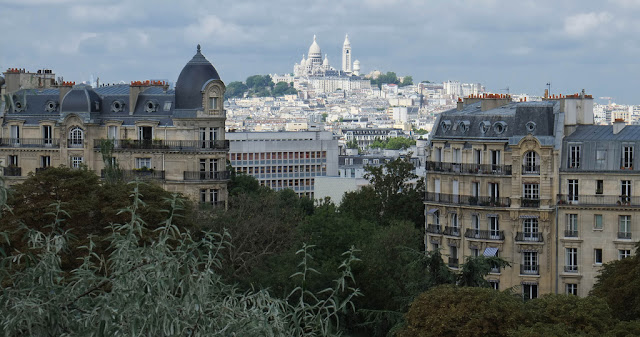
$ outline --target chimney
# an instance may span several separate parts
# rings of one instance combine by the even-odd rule
[[[66,94],[72,89],[73,85],[75,85],[75,82],[69,82],[61,81],[59,85],[58,84],[59,94],[59,99],[58,104],[62,105],[62,101]]]
[[[464,106],[464,102],[463,102],[462,98],[458,98],[457,105],[457,111],[459,111],[463,110]]]
[[[613,123],[613,134],[618,134],[626,125],[624,119],[615,119],[615,121]]]

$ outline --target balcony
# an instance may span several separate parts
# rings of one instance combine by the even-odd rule
[[[219,181],[226,180],[230,179],[230,172],[228,171],[184,171],[184,181]]]
[[[512,175],[512,165],[473,164],[468,164],[440,162],[428,161],[426,164],[426,170],[432,172],[455,173],[477,174],[500,175]]]
[[[518,242],[543,242],[543,234],[540,232],[517,232],[515,240]]]
[[[459,266],[458,258],[449,257],[448,260],[448,266],[452,268],[458,268]]]
[[[446,226],[443,232],[444,235],[446,235],[458,237],[460,236],[460,228],[458,227],[452,227]]]
[[[8,167],[4,167],[3,169],[4,173],[4,176],[21,176],[21,167],[14,166],[10,166]]]
[[[632,237],[632,233],[630,232],[618,232],[617,235],[618,239],[631,239]]]
[[[634,196],[603,195],[571,195],[559,194],[557,200],[558,205],[574,205],[597,206],[621,206],[640,207],[640,197]]]
[[[510,198],[498,198],[487,196],[479,196],[459,195],[439,193],[427,192],[425,195],[425,202],[452,203],[462,205],[472,205],[494,207],[508,207],[511,205]]]
[[[522,198],[521,201],[521,207],[535,208],[539,208],[540,206],[540,199],[524,198]]]
[[[520,274],[523,275],[539,275],[539,265],[521,265],[520,268]]]
[[[165,180],[165,171],[153,170],[139,170],[120,170],[120,173],[123,180],[128,181],[137,179],[146,180]],[[105,178],[105,171],[101,169],[101,178]]]
[[[199,140],[142,140],[118,139],[112,141],[114,145],[114,150],[156,150],[179,151],[225,151],[229,149],[229,140],[197,141]],[[101,143],[105,140],[94,140],[94,147],[99,150]]]
[[[42,148],[46,148],[59,147],[59,140],[50,138],[0,138],[0,147],[7,147],[11,148],[13,147]]]
[[[525,175],[539,175],[540,173],[540,165],[523,165],[522,168],[522,174]]]
[[[438,234],[442,234],[442,230],[440,225],[428,224],[426,230],[427,233]]]
[[[571,273],[577,273],[578,271],[578,266],[576,265],[566,265],[568,266],[564,266],[564,272]]]
[[[505,236],[504,235],[504,231],[482,230],[471,229],[467,229],[465,233],[466,238],[486,240],[504,240]]]
[[[578,231],[576,230],[565,230],[564,233],[564,237],[578,237]]]

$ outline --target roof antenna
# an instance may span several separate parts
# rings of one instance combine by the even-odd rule
[[[201,47],[199,43],[197,46],[197,53],[200,53],[201,51]]]

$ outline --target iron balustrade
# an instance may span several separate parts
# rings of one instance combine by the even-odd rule
[[[443,234],[451,236],[454,236],[459,237],[460,235],[460,227],[452,227],[446,226],[443,232]]]
[[[442,234],[442,230],[440,225],[428,224],[427,227],[426,231],[429,233],[436,234]]]
[[[217,181],[226,180],[230,179],[230,171],[184,171],[184,181],[201,180],[212,180]]]
[[[504,240],[505,236],[502,230],[497,231],[491,230],[486,230],[472,229],[470,228],[466,230],[465,235],[466,238],[470,238],[486,240]]]
[[[567,237],[578,237],[578,231],[576,230],[565,230],[564,232],[564,236]]]
[[[565,272],[576,273],[578,272],[578,266],[576,265],[568,265],[563,267]]]
[[[521,265],[520,268],[520,274],[525,275],[539,275],[539,265]]]
[[[120,139],[111,140],[115,150],[138,149],[144,149],[190,151],[224,151],[229,149],[229,140],[208,140],[204,141],[200,140],[142,140]],[[104,140],[94,140],[94,147],[99,149],[101,144]]]
[[[0,138],[0,147],[53,147],[59,147],[59,139],[47,138]]]
[[[620,239],[631,239],[632,237],[632,233],[630,232],[618,232],[617,237]]]
[[[522,198],[521,201],[521,207],[538,208],[540,205],[540,199],[526,198]]]
[[[426,170],[436,172],[458,173],[477,174],[500,175],[512,175],[512,166],[510,165],[475,164],[465,163],[436,162],[429,160],[426,164]]]
[[[448,259],[448,263],[449,267],[454,268],[458,268],[459,266],[458,258],[449,257]]]
[[[543,234],[540,232],[518,232],[517,231],[515,240],[518,242],[543,242]]]
[[[493,207],[509,207],[511,204],[510,198],[497,198],[489,196],[480,196],[458,195],[441,193],[425,192],[425,201],[428,202],[451,203],[466,205],[488,206]]]
[[[21,176],[21,167],[13,166],[8,166],[10,167],[4,167],[3,169],[5,177],[6,176]]]
[[[557,200],[558,205],[582,205],[605,206],[632,206],[636,207],[640,206],[640,197],[634,196],[602,195],[573,195],[559,194]]]
[[[522,174],[525,175],[539,175],[540,173],[540,165],[522,165]]]

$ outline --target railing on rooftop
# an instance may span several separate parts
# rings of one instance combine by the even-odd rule
[[[475,164],[463,163],[456,163],[442,162],[428,161],[426,164],[426,170],[434,172],[455,173],[480,174],[499,175],[512,175],[512,166],[510,165]]]

